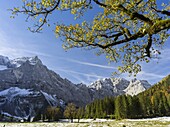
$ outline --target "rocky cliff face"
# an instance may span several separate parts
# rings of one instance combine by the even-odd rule
[[[124,94],[132,95],[132,96],[144,91],[145,90],[151,87],[151,85],[145,80],[140,80],[134,79],[130,81],[127,80],[123,78],[104,78],[106,79],[99,80],[93,83],[89,86],[88,86],[93,92],[93,98],[104,98],[106,96],[116,96]]]
[[[140,94],[138,93],[142,92],[151,87],[151,85],[147,82],[149,81],[144,80],[140,80],[135,79],[131,80],[128,86],[124,91],[125,93],[132,96],[135,95]]]
[[[0,55],[0,70],[2,70],[7,69],[7,65],[8,65],[10,61],[8,57],[3,57],[5,56]]]
[[[123,90],[129,85],[129,81],[126,80],[122,78],[104,78],[106,79],[102,79],[97,81],[93,83],[89,86],[88,86],[93,92],[93,97],[94,99],[99,98],[103,98],[107,96],[115,96],[120,95],[126,93]]]
[[[141,92],[151,86],[148,83],[145,88],[146,82],[137,80],[128,82],[126,79],[118,78],[108,78],[97,81],[88,86],[83,84],[74,84],[67,79],[64,79],[54,72],[50,70],[44,65],[42,64],[41,60],[37,57],[24,57],[12,60],[10,60],[6,57],[0,56],[0,68],[1,66],[0,75],[0,112],[7,115],[11,115],[17,118],[27,118],[33,116],[38,112],[42,111],[48,106],[63,106],[67,103],[71,102],[77,104],[75,105],[81,106],[91,102],[95,99],[99,98],[103,98],[106,96],[115,96],[123,94],[127,94],[134,95]]]
[[[10,87],[12,88],[4,89],[6,90],[0,92],[0,104],[1,114],[4,114],[8,116],[13,116],[14,118],[23,119],[21,118],[27,119],[32,116],[35,116],[37,112],[39,112],[45,110],[45,107],[49,106],[49,104],[47,100],[45,98],[42,92],[37,92],[30,89],[23,89],[16,87]],[[55,103],[60,103],[58,102],[57,102]]]

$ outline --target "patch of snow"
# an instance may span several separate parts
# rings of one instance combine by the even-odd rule
[[[33,93],[33,92],[29,90],[31,89],[21,89],[17,87],[11,87],[11,88],[1,91],[0,92],[0,96],[5,96],[9,99],[7,100],[12,100],[12,98],[19,95],[20,96],[26,96]]]
[[[0,70],[3,70],[8,69],[6,66],[2,65],[0,65]]]
[[[170,121],[170,117],[167,117],[166,116],[162,117],[151,118],[137,119],[126,119],[129,121]]]
[[[48,93],[41,91],[40,91],[44,96],[50,105],[53,106],[57,104],[57,98],[56,100],[55,96],[49,95]]]
[[[31,57],[30,56],[29,61],[31,65],[36,65],[38,61],[38,57],[36,56],[35,57]]]
[[[58,100],[60,101],[60,105],[65,105],[65,103],[62,99]]]
[[[109,91],[113,91],[113,93],[118,93],[116,92],[121,91],[125,89],[129,85],[129,81],[125,80],[127,79],[119,78],[103,78],[103,79],[95,81],[95,82],[88,86],[88,88],[95,88],[93,89],[99,90],[99,89],[107,91],[107,90]]]
[[[21,65],[27,61],[32,65],[33,65],[37,64],[39,60],[37,56],[33,57],[23,57],[14,59],[10,61],[10,63],[13,67],[17,67],[16,68],[21,66]]]
[[[23,118],[16,116],[14,116],[6,112],[2,112],[0,113],[6,115],[4,116],[12,117],[17,119],[22,120]]]

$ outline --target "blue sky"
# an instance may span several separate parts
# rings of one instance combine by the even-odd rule
[[[25,22],[25,15],[20,15],[14,19],[10,19],[10,12],[6,10],[20,4],[20,1],[8,0],[0,0],[0,16],[1,14],[0,23],[0,55],[4,55],[10,58],[15,58],[25,56],[33,56],[37,55],[48,68],[52,70],[61,75],[61,77],[67,78],[74,83],[78,83],[82,82],[88,84],[98,79],[107,77],[111,77],[112,73],[118,65],[114,64],[108,64],[106,58],[103,56],[96,56],[94,51],[87,51],[80,49],[72,49],[66,52],[62,47],[62,43],[60,38],[56,38],[52,30],[54,30],[55,26],[51,26],[50,28],[46,28],[43,33],[39,34],[32,33],[27,30],[27,27],[32,25],[31,22]],[[138,79],[143,79],[148,80],[151,84],[155,83],[160,80],[167,75],[170,74],[170,48],[169,43],[170,39],[168,39],[163,48],[161,58],[160,60],[154,60],[148,64],[142,64],[143,70],[137,76]],[[59,22],[64,22],[68,23],[70,22],[75,22],[73,19],[74,17],[67,13],[63,15],[56,15],[56,17],[53,17],[52,22],[58,21]],[[130,79],[134,77],[129,77],[125,74],[119,76],[128,79]],[[86,16],[90,20],[92,16],[91,13],[87,13]],[[169,0],[164,0],[165,2]]]

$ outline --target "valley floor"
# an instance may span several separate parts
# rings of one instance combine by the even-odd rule
[[[80,123],[66,123],[68,122],[58,123],[53,122],[51,123],[43,123],[45,122],[39,123],[0,123],[0,127],[170,127],[170,117],[158,117],[160,118],[144,119],[133,119],[119,120],[121,121],[114,120],[98,119],[94,120],[90,119],[84,119],[80,120]],[[74,121],[77,122],[77,120]]]

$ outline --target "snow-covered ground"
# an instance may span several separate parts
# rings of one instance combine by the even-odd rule
[[[157,118],[152,118],[138,119],[128,119],[128,121],[163,121],[161,122],[165,121],[169,121],[170,123],[170,117],[155,117]]]
[[[128,119],[117,121],[119,120],[99,119],[94,120],[92,119],[82,119],[81,118],[80,123],[77,123],[77,119],[74,120],[75,123],[69,123],[67,119],[63,120],[63,122],[56,122],[42,123],[44,122],[36,123],[38,122],[34,123],[0,123],[0,127],[124,127],[122,126],[131,127],[170,127],[170,117],[158,117],[158,118],[140,119]]]

